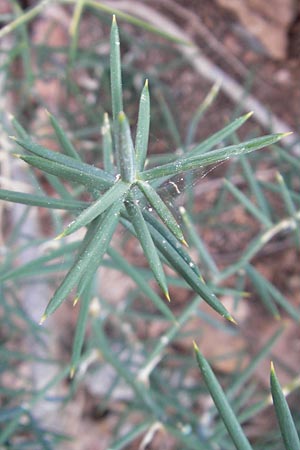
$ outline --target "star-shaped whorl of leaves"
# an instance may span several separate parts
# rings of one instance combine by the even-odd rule
[[[283,134],[271,135],[215,150],[210,150],[242,125],[251,114],[240,117],[184,155],[167,164],[145,170],[150,121],[150,100],[147,80],[141,94],[135,143],[133,143],[129,124],[123,109],[119,34],[116,21],[114,17],[111,30],[111,50],[110,59],[113,133],[111,133],[110,120],[105,113],[102,129],[103,145],[103,170],[83,162],[55,118],[49,113],[51,123],[58,139],[65,154],[54,152],[33,142],[18,122],[14,119],[12,120],[19,137],[13,139],[30,154],[16,155],[29,164],[56,177],[83,185],[93,194],[94,199],[92,203],[79,201],[75,198],[61,200],[6,191],[0,195],[8,200],[80,212],[57,238],[62,238],[83,227],[87,227],[87,231],[78,251],[75,261],[50,301],[42,318],[41,323],[58,308],[77,285],[76,303],[95,274],[106,253],[111,254],[110,243],[118,223],[122,223],[139,240],[154,276],[167,299],[169,295],[161,258],[183,278],[195,293],[199,294],[211,307],[230,321],[235,321],[222,304],[204,282],[198,269],[182,245],[186,243],[182,232],[172,213],[160,197],[155,187],[173,176],[211,164],[267,146],[279,140]],[[149,209],[145,205],[152,205]]]

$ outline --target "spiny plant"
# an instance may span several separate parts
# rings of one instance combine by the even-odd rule
[[[173,176],[190,171],[268,146],[280,140],[285,134],[267,135],[238,144],[212,150],[225,137],[236,130],[250,117],[250,113],[238,118],[223,129],[189,151],[186,155],[177,157],[174,161],[151,168],[146,168],[150,120],[150,100],[147,80],[141,94],[136,135],[134,144],[128,120],[123,109],[120,48],[118,27],[114,16],[112,23],[110,41],[111,47],[110,62],[112,110],[112,134],[109,117],[105,114],[102,128],[103,144],[103,170],[83,162],[55,118],[49,114],[53,128],[65,154],[56,153],[34,142],[14,117],[12,120],[18,135],[12,139],[31,154],[14,154],[28,164],[56,177],[84,185],[92,195],[93,201],[88,204],[79,201],[75,198],[70,200],[38,199],[29,194],[11,193],[2,194],[7,200],[18,201],[29,204],[42,204],[50,208],[59,207],[66,210],[82,210],[56,239],[62,238],[86,226],[87,231],[72,266],[50,301],[41,320],[41,323],[60,306],[77,285],[76,303],[86,289],[109,249],[110,243],[119,221],[139,240],[154,276],[168,301],[169,295],[161,258],[181,275],[192,289],[198,294],[216,311],[230,321],[235,321],[211,290],[206,286],[196,265],[182,245],[186,244],[183,234],[175,218],[157,192],[157,188],[165,181]],[[151,212],[155,210],[161,221]],[[165,307],[160,304],[160,308],[165,311]]]
[[[11,411],[4,410],[1,420],[5,423],[12,417],[11,421],[0,435],[0,444],[11,444],[8,439],[26,413],[30,419],[26,429],[34,429],[42,448],[51,448],[44,436],[46,431],[38,427],[29,409],[49,391],[50,386],[64,379],[71,369],[71,376],[81,363],[81,353],[92,294],[91,284],[98,267],[105,264],[104,255],[108,254],[111,262],[120,267],[134,279],[134,270],[115,248],[109,245],[119,222],[139,239],[154,275],[166,298],[170,298],[162,264],[171,266],[189,286],[223,316],[233,322],[233,319],[205,283],[197,267],[185,248],[186,244],[183,234],[173,215],[158,193],[163,183],[171,178],[263,147],[278,141],[283,135],[273,135],[226,147],[218,148],[227,137],[233,134],[252,114],[240,117],[198,145],[188,149],[184,156],[170,155],[171,163],[150,167],[147,155],[150,121],[150,102],[148,82],[146,82],[141,96],[136,136],[133,140],[127,118],[123,111],[119,36],[115,19],[111,31],[111,73],[112,125],[108,113],[104,115],[102,128],[103,146],[103,170],[84,163],[55,117],[49,113],[49,118],[64,154],[55,153],[35,143],[15,118],[11,119],[19,137],[13,139],[29,153],[16,156],[56,178],[56,185],[64,195],[58,198],[0,190],[0,198],[10,201],[62,210],[74,214],[75,218],[56,238],[61,239],[81,228],[88,227],[83,242],[61,242],[61,246],[22,267],[4,270],[0,275],[2,281],[35,274],[67,269],[68,273],[51,300],[43,316],[43,320],[58,308],[77,285],[74,303],[80,300],[81,307],[76,328],[71,364],[42,389],[35,392],[29,402]],[[116,440],[110,449],[123,448],[144,432],[151,433],[157,424],[175,436],[184,448],[206,449],[232,448],[218,421],[214,421],[215,429],[210,436],[199,424],[198,413],[191,413],[180,398],[180,394],[190,395],[190,401],[196,392],[185,390],[182,374],[178,383],[166,383],[175,369],[171,366],[165,376],[161,370],[153,371],[158,358],[175,337],[183,325],[198,308],[200,300],[198,296],[186,306],[177,319],[164,302],[148,287],[143,279],[138,285],[171,323],[168,330],[146,354],[146,361],[136,376],[129,362],[124,363],[105,335],[105,321],[101,315],[91,314],[91,325],[94,341],[91,345],[101,352],[103,359],[116,370],[117,376],[132,388],[135,398],[126,411],[126,415],[131,413],[132,406],[138,410],[141,423]],[[240,425],[266,407],[266,401],[248,408],[249,387],[244,385],[258,363],[267,353],[277,337],[277,333],[245,369],[235,374],[226,399],[221,387],[204,357],[195,345],[196,356],[204,380],[230,436],[238,449],[251,449]],[[249,263],[250,258],[263,246],[277,225],[266,219],[229,181],[224,188],[237,198],[266,228],[263,235],[253,241],[238,262],[214,277],[216,282],[244,270],[258,288],[265,282]],[[299,449],[298,435],[272,368],[272,393],[286,448]],[[285,196],[291,220],[296,214],[284,185],[280,192]],[[59,178],[81,187],[66,192]],[[66,263],[52,268],[48,263],[63,255]],[[181,374],[193,363],[186,355],[182,360]],[[80,200],[83,189],[92,198],[92,202]],[[191,242],[191,228],[186,227],[187,241]],[[188,223],[189,216],[183,211],[183,222]],[[10,349],[6,353],[6,358],[14,357]],[[71,254],[75,251],[77,257],[71,262]],[[241,387],[246,392],[238,398]],[[274,315],[278,318],[278,311],[273,309]],[[203,394],[201,386],[196,393]],[[294,311],[294,316],[298,319],[299,313]],[[173,406],[175,413],[168,414]],[[246,409],[240,415],[241,406]],[[245,162],[244,158],[239,158],[240,163]],[[213,410],[210,417],[216,418]],[[154,380],[149,380],[150,372]],[[186,420],[188,427],[182,425]]]

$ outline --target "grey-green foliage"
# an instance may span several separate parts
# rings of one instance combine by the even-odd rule
[[[23,160],[31,165],[60,178],[94,188],[98,191],[92,203],[76,217],[59,237],[63,237],[84,226],[89,227],[97,217],[101,218],[98,228],[94,230],[87,243],[80,251],[69,272],[49,303],[42,320],[55,311],[71,292],[81,279],[93,275],[96,267],[100,266],[120,217],[124,217],[131,222],[134,231],[141,244],[154,276],[168,300],[169,295],[162,264],[160,262],[160,252],[171,267],[176,268],[193,290],[203,297],[218,313],[232,321],[233,319],[222,304],[195,273],[193,269],[194,263],[187,264],[184,249],[178,249],[185,241],[182,233],[171,212],[149,182],[158,180],[209,165],[242,154],[250,152],[274,143],[284,136],[280,134],[267,136],[216,150],[211,150],[214,140],[203,150],[203,145],[195,146],[190,153],[171,162],[151,169],[145,169],[146,151],[148,139],[150,117],[148,83],[147,81],[141,95],[140,107],[135,148],[132,141],[129,123],[123,111],[122,86],[119,32],[114,18],[111,30],[111,88],[113,119],[113,146],[111,150],[114,154],[113,158],[105,157],[109,161],[116,160],[116,167],[110,166],[110,171],[99,169],[82,162],[69,142],[67,136],[54,118],[50,116],[53,127],[65,154],[57,154],[35,143],[22,131],[20,125],[15,126],[19,136],[13,139],[31,155],[17,155]],[[145,202],[143,195],[162,219],[166,226],[163,233],[168,237],[171,233],[180,241],[174,246],[170,236],[167,243],[158,249],[153,239],[165,241],[156,224],[157,219],[150,225],[145,214]],[[109,136],[109,124],[105,117],[106,135]],[[65,209],[71,209],[69,203]],[[101,248],[101,252],[92,250]],[[31,197],[31,205],[35,201]]]
[[[188,214],[184,213],[184,222],[188,225],[185,234],[160,194],[159,187],[174,175],[188,173],[275,143],[284,135],[271,135],[225,146],[223,142],[244,124],[250,113],[232,121],[219,131],[179,156],[174,152],[165,163],[146,164],[150,122],[150,101],[149,84],[147,79],[141,93],[135,140],[132,135],[128,120],[124,112],[118,25],[113,21],[111,33],[111,80],[112,122],[107,113],[103,115],[102,135],[103,139],[103,169],[84,162],[57,119],[49,113],[50,122],[63,153],[56,153],[36,143],[16,120],[11,119],[18,136],[12,139],[26,151],[15,156],[49,175],[68,182],[71,191],[64,190],[62,183],[55,188],[59,198],[0,190],[0,199],[53,209],[61,209],[74,214],[74,220],[63,230],[59,231],[60,245],[22,267],[12,268],[19,249],[7,255],[7,263],[2,269],[0,276],[2,282],[23,283],[29,277],[53,276],[65,269],[67,273],[49,303],[42,320],[57,309],[76,288],[75,301],[80,307],[72,351],[71,364],[33,395],[25,412],[29,418],[28,429],[35,430],[36,439],[31,442],[39,448],[52,448],[45,430],[40,430],[29,410],[48,392],[49,388],[70,373],[74,376],[82,361],[88,359],[94,347],[116,372],[109,394],[121,379],[133,390],[135,397],[125,413],[129,421],[131,412],[139,411],[141,422],[124,436],[117,430],[117,437],[111,448],[123,448],[157,423],[178,441],[180,447],[194,449],[233,448],[222,423],[213,411],[209,411],[215,427],[210,435],[192,409],[193,399],[206,393],[201,385],[189,391],[184,384],[185,374],[194,363],[191,356],[177,356],[180,363],[179,377],[169,383],[174,374],[164,359],[167,347],[175,340],[180,339],[184,323],[197,314],[201,298],[228,320],[234,320],[214,294],[230,293],[242,297],[240,288],[229,290],[218,286],[232,275],[241,274],[250,278],[266,307],[275,317],[279,317],[279,307],[298,320],[300,314],[271,283],[255,270],[250,262],[277,230],[280,218],[272,216],[263,193],[264,187],[258,183],[243,157],[240,163],[256,201],[252,201],[229,180],[224,187],[261,225],[263,229],[237,261],[223,271],[219,269],[206,248]],[[132,360],[137,349],[132,346],[130,359],[122,361],[122,351],[111,350],[112,344],[105,335],[106,315],[111,313],[121,326],[124,318],[134,323],[137,315],[131,305],[137,295],[125,300],[124,311],[116,310],[101,295],[103,314],[91,313],[96,271],[103,265],[113,268],[129,275],[148,302],[152,302],[158,312],[145,314],[145,320],[157,321],[166,320],[168,327],[159,340],[145,344],[142,355],[143,361],[137,372]],[[247,404],[252,386],[246,385],[259,357],[244,372],[240,372],[228,390],[232,408],[228,406],[212,373],[207,378],[209,388],[217,406],[221,409],[229,433],[240,448],[250,448],[239,424],[250,419],[267,405],[264,401],[251,407]],[[110,243],[118,223],[139,239],[152,272],[132,265]],[[282,196],[297,245],[299,240],[299,198],[292,188],[279,178],[279,185],[272,184],[266,187],[275,190]],[[167,304],[148,283],[153,275],[168,300],[168,286],[188,287],[195,296],[176,317],[171,304]],[[0,415],[1,424],[0,443],[4,446],[25,417],[23,404],[17,408],[6,408]],[[93,2],[78,1],[74,13],[72,29],[72,43],[69,54],[71,67],[78,56],[77,42],[80,17],[85,5],[92,7]],[[41,330],[25,315],[16,299],[13,308],[3,300],[6,318],[13,314],[22,319],[30,333],[40,339]],[[201,259],[204,275],[213,280],[210,284],[206,284],[200,271],[186,249],[186,240],[195,246]],[[68,243],[63,238],[83,227],[87,227],[84,239]],[[179,133],[167,110],[166,102],[162,101],[175,142],[180,142]],[[36,356],[13,354],[5,349],[2,353],[4,362],[14,357],[20,360]],[[92,338],[84,345],[85,330],[89,319],[92,324]],[[165,274],[164,264],[176,270],[177,278]],[[190,145],[194,137],[194,125],[188,132],[186,142]],[[199,123],[204,106],[195,112],[194,123]],[[129,345],[120,325],[119,341]],[[207,362],[196,353],[203,369],[209,371]],[[13,400],[22,393],[6,391],[6,395]],[[265,345],[260,354],[266,355],[273,342]],[[79,195],[83,192],[89,195],[89,201],[82,201]],[[40,242],[30,242],[28,246],[37,249]],[[12,295],[10,283],[3,293]],[[189,406],[181,399],[188,395],[190,400]],[[244,388],[246,394],[239,396],[240,388]],[[55,262],[63,256],[64,264]],[[58,364],[57,360],[41,362]],[[156,365],[161,362],[160,370],[155,370]]]

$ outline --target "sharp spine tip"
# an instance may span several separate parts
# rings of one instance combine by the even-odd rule
[[[232,323],[236,325],[237,325],[237,323],[235,319],[230,315],[226,317],[227,319],[228,320]]]
[[[166,298],[168,301],[168,302],[172,302],[171,301],[170,297],[169,292],[164,292],[164,294]]]
[[[43,325],[43,324],[45,321],[47,317],[45,313],[41,318],[39,322],[39,325]]]
[[[195,351],[199,351],[198,345],[196,344],[195,340],[193,340],[193,344],[194,348]]]
[[[185,238],[181,239],[182,244],[186,246],[188,249],[189,247],[189,246],[185,239],[183,239]]]
[[[54,238],[55,242],[57,240],[59,240],[66,236],[67,235],[65,231],[64,231],[58,235]]]

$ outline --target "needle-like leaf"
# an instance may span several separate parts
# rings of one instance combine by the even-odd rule
[[[13,115],[10,115],[10,120],[19,138],[23,139],[27,139],[28,138],[28,134],[26,131],[19,122]]]
[[[132,198],[126,202],[126,208],[134,228],[150,267],[154,275],[166,298],[169,300],[168,288],[167,285],[162,265],[158,255],[158,253],[151,237],[147,224],[144,219],[143,215],[139,206],[136,202],[136,200]]]
[[[143,170],[147,154],[149,134],[150,124],[150,98],[148,84],[148,80],[146,80],[144,87],[141,94],[139,108],[138,120],[136,136],[135,142],[136,160],[137,168],[138,172]]]
[[[120,44],[119,33],[116,18],[114,14],[112,22],[110,37],[110,73],[111,87],[112,109],[114,126],[115,140],[117,137],[117,119],[120,112],[123,111],[122,88],[121,64],[120,49]]]
[[[149,298],[161,313],[169,320],[176,323],[176,318],[163,300],[156,293],[149,285],[145,280],[142,274],[139,273],[138,268],[136,268],[125,259],[114,249],[111,246],[108,250],[108,253],[117,267],[129,276],[137,285],[141,291],[145,296]]]
[[[286,183],[284,179],[280,173],[277,173],[277,178],[278,184],[280,188],[283,201],[285,205],[287,211],[291,217],[296,217],[297,213],[297,209],[295,205],[292,197],[287,187]],[[297,223],[296,221],[295,232],[295,237],[297,248],[300,249],[300,225],[299,220]]]
[[[183,260],[195,273],[199,277],[201,277],[201,274],[197,266],[183,246],[182,246],[174,236],[155,216],[145,209],[143,210],[143,214],[147,222],[153,226],[155,230],[159,233],[161,242],[162,245],[167,241]]]
[[[188,127],[185,143],[185,148],[189,148],[194,141],[195,136],[197,128],[204,115],[206,111],[214,102],[220,90],[221,85],[220,82],[216,82],[212,87],[208,93],[195,112],[192,118]]]
[[[82,295],[80,303],[80,309],[77,322],[76,327],[73,345],[72,351],[71,364],[70,376],[73,377],[79,363],[81,355],[84,339],[88,317],[89,307],[91,299],[91,285],[89,284],[86,288]]]
[[[224,178],[224,182],[225,186],[232,195],[243,205],[245,209],[265,227],[269,227],[273,225],[271,221],[266,214],[262,211],[241,191],[232,183],[228,180]]]
[[[29,152],[37,156],[59,164],[71,169],[75,169],[84,173],[92,174],[102,180],[103,184],[109,186],[114,180],[114,176],[94,166],[84,163],[73,158],[69,156],[56,152],[50,150],[36,143],[29,139],[20,139],[15,137],[11,137],[12,141],[13,140],[22,147]]]
[[[69,52],[69,56],[71,64],[73,64],[75,60],[77,51],[78,40],[79,28],[80,21],[86,1],[84,0],[77,0],[74,9],[73,15],[69,29],[71,40]]]
[[[118,116],[118,124],[119,136],[120,140],[117,149],[118,164],[120,169],[121,179],[125,182],[131,183],[135,180],[136,174],[136,170],[135,153],[132,141],[130,129],[128,121],[123,111],[121,111]]]
[[[254,286],[259,295],[260,299],[265,306],[273,316],[276,319],[280,319],[280,314],[276,305],[276,304],[267,288],[266,284],[264,283],[264,279],[260,275],[249,263],[245,267],[246,272]]]
[[[0,274],[0,281],[4,281],[9,279],[13,279],[23,277],[30,276],[37,271],[47,263],[60,257],[72,253],[79,248],[80,243],[78,241],[70,243],[64,244],[63,247],[57,248],[53,250],[46,255],[39,257],[37,257],[31,261],[29,261],[25,264]]]
[[[48,111],[47,112],[52,126],[55,132],[57,138],[60,144],[62,149],[65,153],[67,155],[79,161],[81,161],[81,159],[79,155],[68,137],[61,126],[60,125],[55,117]]]
[[[191,264],[187,264],[181,256],[176,250],[168,241],[163,239],[160,233],[156,229],[156,228],[149,224],[149,228],[156,246],[160,251],[169,263],[185,280],[190,287],[199,295],[217,312],[231,322],[235,323],[235,321],[231,315],[215,295],[196,274]]]
[[[19,192],[15,191],[11,191],[3,189],[0,189],[0,199],[3,200],[33,206],[38,206],[53,209],[71,210],[75,211],[84,209],[85,207],[90,206],[88,202],[79,201],[73,200],[74,201],[62,199],[64,200],[56,199],[51,197]]]
[[[288,405],[286,399],[276,375],[273,363],[271,363],[270,379],[271,391],[276,414],[280,429],[284,444],[286,450],[300,450],[300,442],[298,434]]]
[[[204,380],[209,392],[212,397],[222,419],[227,429],[229,434],[232,439],[237,450],[253,450],[241,427],[223,391],[208,362],[200,352],[198,347],[194,342],[194,347],[196,358]]]
[[[129,191],[130,187],[129,183],[125,183],[121,180],[118,180],[114,185],[87,208],[82,211],[80,215],[65,228],[65,229],[57,238],[61,238],[66,236],[76,231],[81,227],[85,226],[93,220],[100,215],[115,202],[124,198],[125,194]]]
[[[201,263],[206,265],[208,270],[213,274],[219,272],[218,268],[215,262],[200,235],[200,234],[194,225],[192,221],[184,207],[180,207],[179,209],[185,226],[189,235],[191,241],[198,252],[201,262]]]
[[[119,220],[119,214],[123,205],[123,201],[117,201],[106,213],[97,230],[95,230],[94,234],[78,257],[70,270],[50,301],[41,320],[41,323],[60,306],[74,287],[80,280],[82,276],[88,276],[89,270],[89,266],[93,272],[94,268],[99,266],[110,242]]]
[[[182,232],[179,225],[173,215],[169,209],[162,200],[155,190],[149,183],[138,180],[137,185],[143,193],[149,202],[155,210],[164,223],[179,241],[186,245],[186,241],[185,240]]]
[[[251,152],[268,146],[273,144],[289,134],[290,133],[281,133],[279,134],[269,135],[253,139],[244,143],[233,145],[219,149],[197,156],[189,156],[178,160],[171,163],[147,170],[139,174],[139,177],[145,181],[149,181],[155,179],[178,174],[187,171],[197,169],[226,160],[232,157]]]
[[[30,165],[39,169],[45,172],[70,181],[75,182],[88,187],[97,189],[101,191],[108,188],[113,185],[114,181],[110,181],[105,180],[97,175],[94,170],[90,171],[88,167],[83,170],[67,166],[63,163],[56,162],[42,157],[31,155],[27,155],[23,154],[21,155],[15,154],[14,156],[19,158]]]
[[[259,182],[256,177],[256,175],[247,157],[241,156],[239,162],[241,165],[245,179],[249,185],[252,194],[255,198],[257,204],[261,211],[263,211],[266,217],[271,221],[271,214],[270,207],[261,187]]]
[[[206,139],[198,145],[197,145],[189,152],[189,156],[194,156],[202,154],[210,150],[229,136],[231,135],[247,121],[254,113],[250,112],[236,119],[223,128]]]
[[[101,132],[103,141],[103,162],[104,168],[106,172],[113,173],[114,171],[114,166],[112,142],[111,130],[109,117],[107,113],[104,114],[103,123],[101,128]]]

